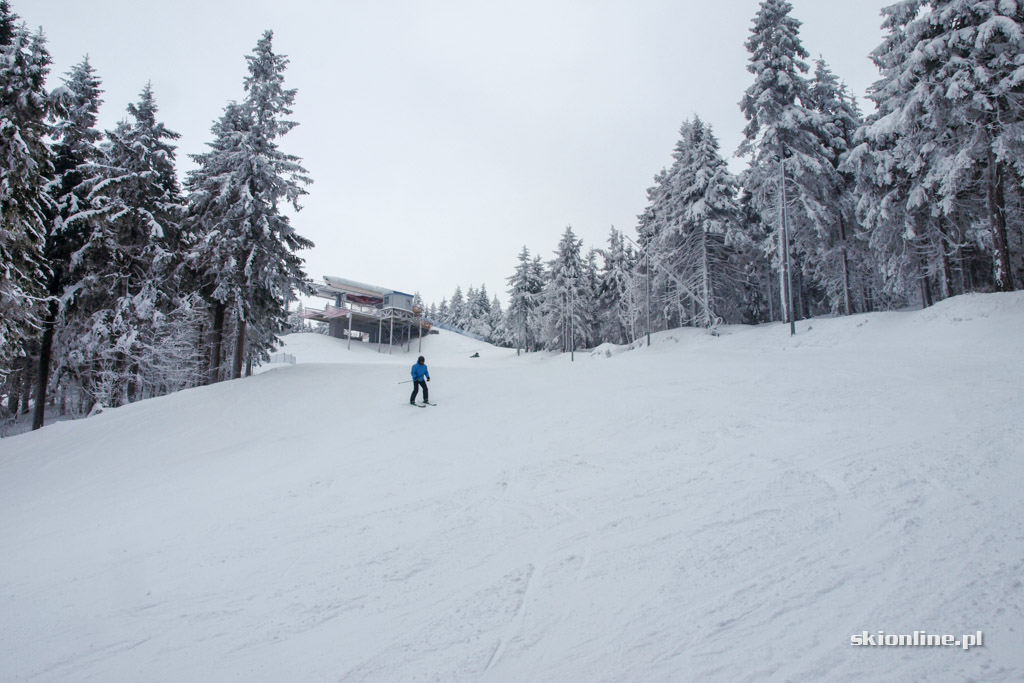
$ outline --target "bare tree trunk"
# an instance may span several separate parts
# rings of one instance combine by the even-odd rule
[[[950,262],[948,255],[943,245],[940,249],[940,261],[942,277],[940,284],[940,288],[943,299],[950,298],[953,294],[953,283]]]
[[[851,296],[846,234],[845,227],[845,219],[841,210],[839,214],[840,228],[842,277],[843,289],[844,310],[845,315],[851,315],[853,311]]]
[[[211,332],[211,345],[208,369],[208,384],[212,384],[220,381],[220,372],[226,304],[217,300],[213,307],[213,324]]]
[[[7,412],[12,416],[16,416],[20,399],[17,393],[17,383],[13,378],[9,378],[9,391],[7,395]]]
[[[26,353],[26,355],[21,364],[21,376],[20,381],[21,387],[20,391],[21,399],[21,405],[20,414],[28,414],[30,411],[30,400],[32,392],[31,363],[31,356]]]
[[[868,286],[862,282],[860,288],[860,299],[863,312],[873,312],[873,307],[872,300],[869,294]]]
[[[1014,286],[1010,256],[1005,207],[1004,178],[1004,171],[1002,162],[996,160],[994,154],[990,149],[988,155],[988,199],[991,229],[992,230],[996,261],[995,285],[997,290],[1006,292],[1014,290]]]
[[[242,315],[238,315],[236,322],[236,332],[235,349],[233,361],[232,375],[232,379],[237,379],[241,377],[245,352],[246,321]]]
[[[59,313],[59,302],[53,297],[48,304],[45,318],[43,322],[43,336],[42,334],[37,374],[36,393],[32,429],[37,430],[44,426],[45,420],[45,409],[52,358],[52,349],[54,340],[56,320]]]

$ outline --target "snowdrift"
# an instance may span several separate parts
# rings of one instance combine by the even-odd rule
[[[959,297],[923,311],[802,321],[794,338],[783,325],[725,328],[717,338],[693,329],[659,333],[651,346],[607,347],[575,355],[522,355],[447,333],[423,339],[436,407],[409,408],[407,376],[418,347],[389,354],[313,334],[289,337],[285,350],[299,361],[252,377],[158,398],[0,442],[0,680],[118,681],[249,680],[1019,680],[1024,674],[1020,629],[1024,627],[1024,536],[1020,524],[1020,492],[1024,483],[1023,372],[1024,294]],[[981,647],[854,647],[850,638],[864,633],[985,634]]]

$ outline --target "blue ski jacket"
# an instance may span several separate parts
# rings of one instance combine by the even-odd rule
[[[417,363],[412,366],[411,374],[414,381],[422,381],[424,378],[429,379],[429,372],[426,364],[421,364]]]

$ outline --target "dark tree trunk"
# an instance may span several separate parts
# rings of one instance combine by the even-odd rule
[[[220,380],[220,373],[225,315],[226,309],[226,305],[224,302],[216,301],[213,307],[213,321],[211,333],[211,345],[208,369],[208,384],[214,384]]]
[[[241,378],[245,351],[246,323],[245,319],[240,314],[237,319],[235,347],[232,372],[232,379],[236,379]]]
[[[996,271],[995,285],[997,290],[1006,292],[1014,290],[1014,286],[1009,246],[1005,208],[1004,171],[1002,162],[996,160],[993,152],[989,149],[988,160],[989,164],[988,179],[988,199],[991,229],[993,236],[993,244],[995,249]]]
[[[53,297],[48,304],[45,318],[43,322],[43,328],[37,373],[36,392],[32,429],[37,430],[44,426],[45,420],[45,410],[52,357],[52,350],[55,333],[56,320],[59,313],[59,302]]]
[[[21,387],[20,391],[21,399],[21,403],[20,414],[28,414],[31,408],[30,402],[32,390],[31,357],[27,353],[21,364]]]
[[[791,265],[792,274],[796,279],[796,283],[794,289],[798,297],[796,309],[799,313],[793,319],[808,319],[811,317],[810,312],[809,299],[806,281],[802,267],[803,260],[801,259]]]
[[[10,389],[7,398],[7,412],[12,416],[17,416],[18,412],[18,406],[20,402],[20,397],[17,390],[18,384],[17,379],[12,377],[9,380]]]
[[[943,298],[948,298],[954,295],[954,289],[951,266],[948,254],[943,246],[940,250],[940,261],[942,277],[941,286],[941,293]]]
[[[843,280],[843,298],[845,311],[845,315],[851,315],[853,311],[850,282],[845,223],[845,219],[841,210],[839,216],[841,248],[842,282]]]

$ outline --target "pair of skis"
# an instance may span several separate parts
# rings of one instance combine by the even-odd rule
[[[410,403],[410,405],[415,407],[424,408],[428,405],[432,406],[436,406],[437,404],[436,403],[428,402],[423,402],[421,403]]]

